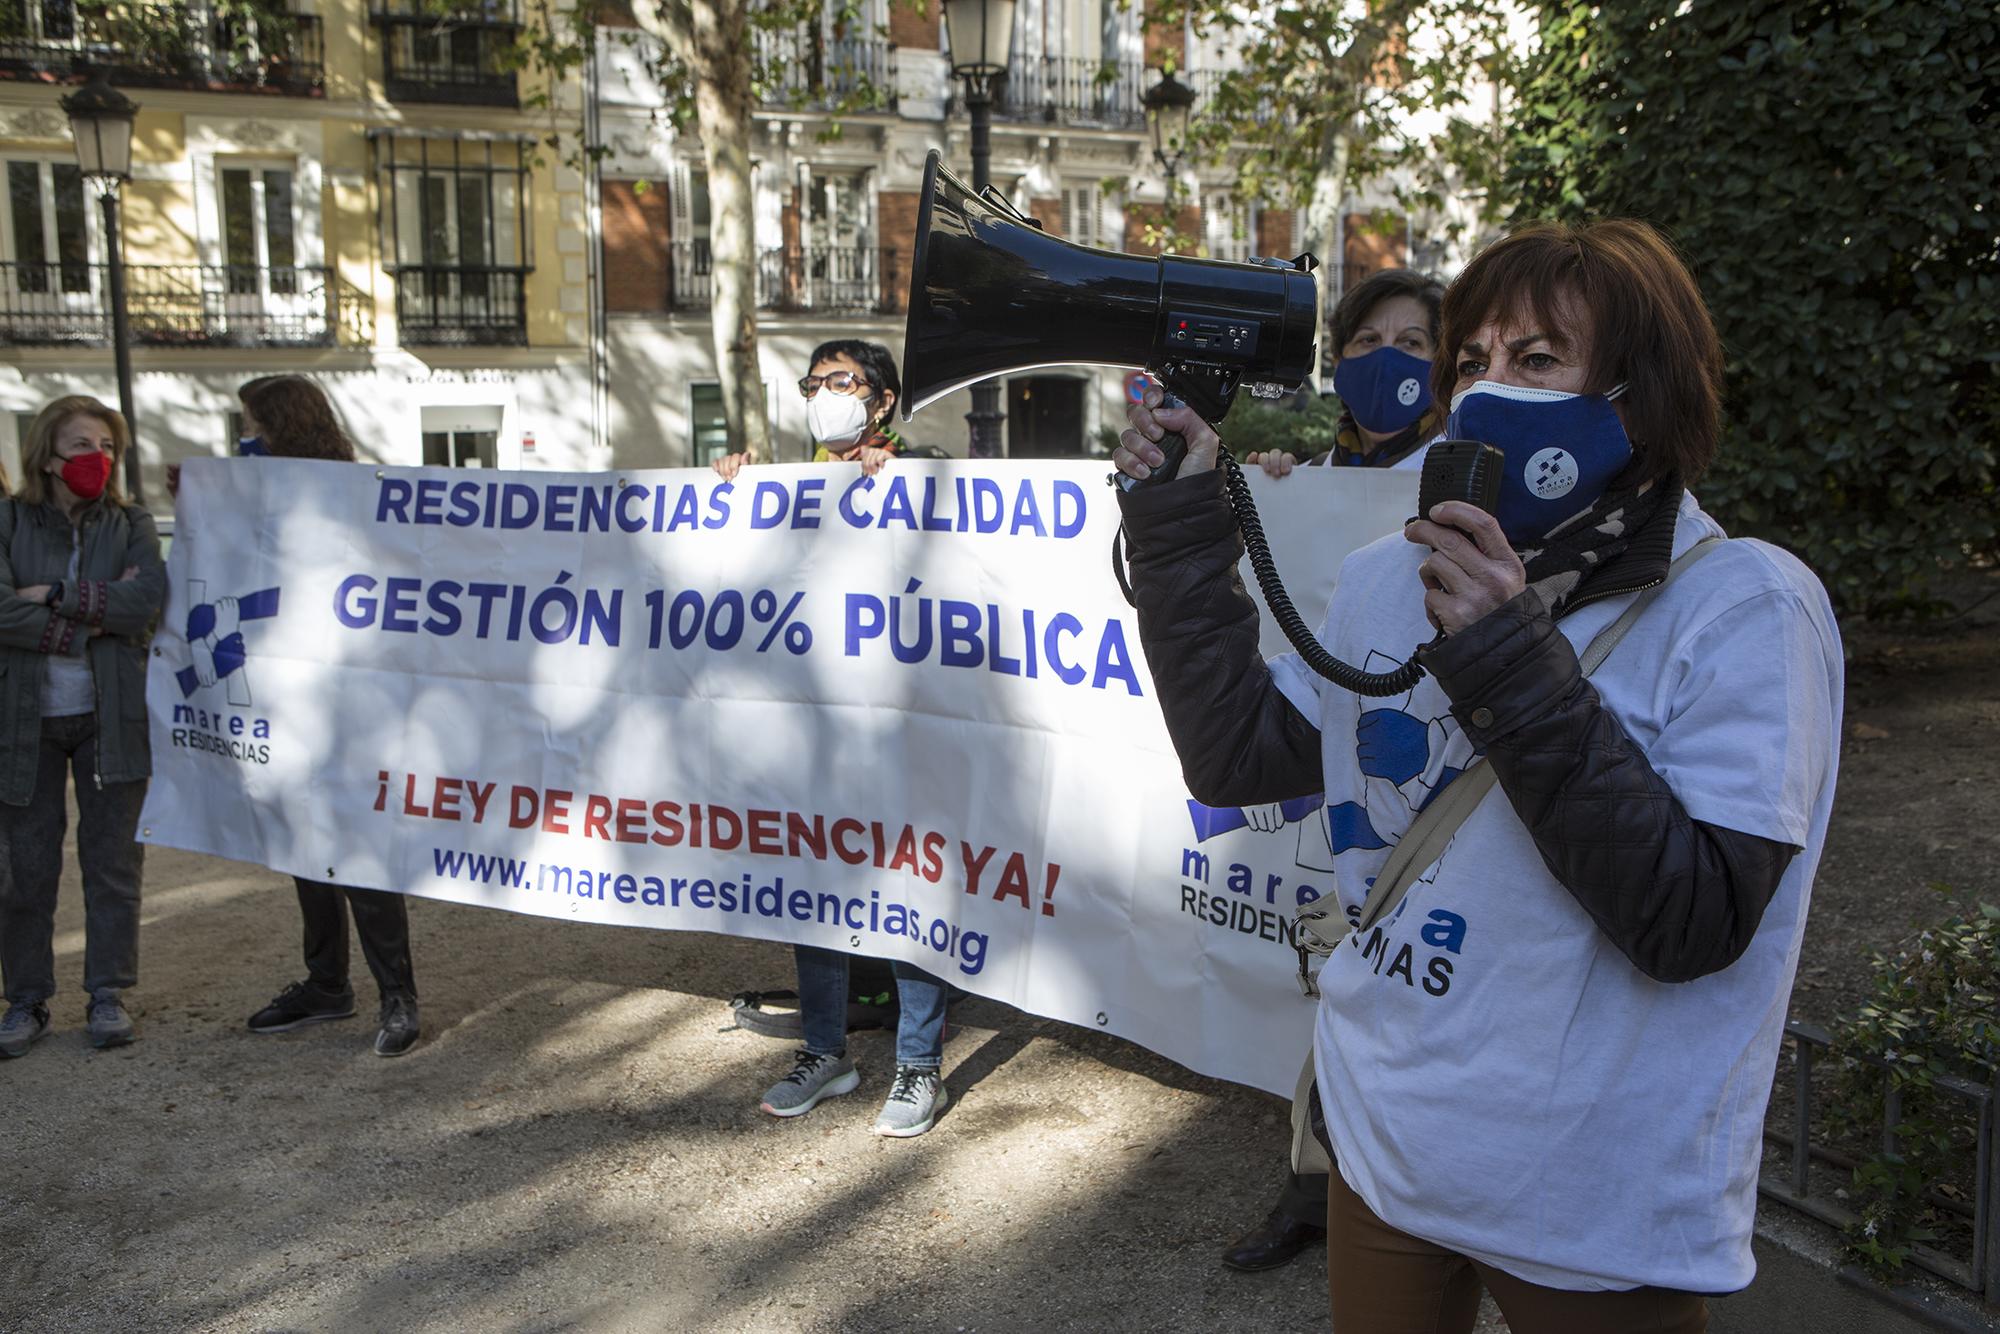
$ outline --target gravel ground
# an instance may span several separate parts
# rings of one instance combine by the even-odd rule
[[[945,1068],[955,1105],[928,1137],[893,1143],[867,1133],[894,1061],[887,1034],[857,1035],[863,1089],[788,1123],[758,1113],[756,1097],[788,1065],[788,1046],[730,1028],[725,999],[738,989],[790,985],[786,948],[719,937],[598,927],[423,901],[411,906],[426,1041],[397,1062],[371,1056],[373,990],[360,972],[364,1017],[285,1038],[252,1037],[242,1020],[300,970],[290,882],[260,868],[158,849],[149,854],[142,985],[128,997],[143,1034],[135,1047],[97,1054],[83,1043],[79,992],[57,997],[55,1031],[22,1060],[0,1063],[0,1330],[714,1330],[718,1331],[1323,1330],[1324,1259],[1312,1253],[1275,1274],[1239,1276],[1216,1264],[1218,1249],[1265,1213],[1282,1173],[1289,1126],[1279,1099],[1196,1076],[1127,1043],[976,1000],[956,1008]],[[1862,1000],[1869,953],[1941,913],[1931,880],[1991,899],[2000,851],[1981,800],[1999,779],[2000,572],[1967,576],[1968,619],[1937,629],[1855,627],[1842,788],[1810,922],[1794,1012],[1825,1022]],[[72,868],[58,921],[59,979],[74,989],[81,967],[81,906]]]
[[[1323,1330],[1324,1257],[1310,1253],[1283,1271],[1248,1277],[1221,1269],[1216,1252],[1269,1207],[1290,1140],[1280,1100],[1191,1074],[1130,1044],[975,1000],[956,1007],[945,1062],[954,1105],[929,1136],[897,1143],[868,1133],[894,1061],[887,1034],[856,1035],[862,1090],[785,1123],[759,1113],[756,1097],[788,1065],[789,1046],[727,1027],[731,992],[790,983],[786,948],[719,937],[591,926],[425,901],[411,903],[426,1039],[399,1061],[371,1055],[373,992],[356,953],[362,1017],[279,1038],[250,1036],[243,1019],[300,970],[290,882],[260,868],[158,849],[149,852],[141,986],[127,995],[142,1036],[127,1049],[95,1053],[82,1038],[80,895],[71,870],[58,919],[56,1029],[20,1060],[0,1063],[5,1255],[0,1330],[716,1330],[720,1331]]]

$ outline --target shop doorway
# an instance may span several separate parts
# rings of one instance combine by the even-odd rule
[[[1075,458],[1085,454],[1084,396],[1087,380],[1065,376],[1014,377],[1008,381],[1008,456],[1012,458]]]

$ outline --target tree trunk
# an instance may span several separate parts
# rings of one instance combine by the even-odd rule
[[[758,348],[754,196],[749,152],[750,76],[747,11],[744,0],[692,0],[689,68],[693,76],[696,119],[707,169],[711,212],[712,328],[731,452],[746,452],[759,462],[773,459]]]
[[[1323,127],[1316,168],[1305,212],[1304,235],[1305,246],[1322,261],[1319,348],[1323,362],[1337,358],[1341,349],[1328,345],[1332,334],[1331,309],[1341,289],[1340,279],[1344,253],[1341,248],[1340,217],[1351,151],[1350,126],[1345,118],[1329,116]]]

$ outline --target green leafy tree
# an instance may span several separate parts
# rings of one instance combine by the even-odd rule
[[[1733,532],[1762,536],[1798,550],[1820,570],[1841,606],[1862,609],[1925,607],[1938,571],[1995,550],[1995,441],[2000,432],[2000,246],[2000,13],[1988,3],[1903,4],[1888,0],[1760,0],[1720,6],[1651,0],[1599,5],[1565,1],[1540,6],[1540,46],[1523,75],[1521,111],[1509,137],[1505,185],[1517,218],[1639,216],[1667,230],[1691,260],[1729,352],[1726,439],[1716,468],[1699,492]]]
[[[658,44],[642,48],[650,74],[659,81],[676,128],[692,128],[701,143],[709,193],[712,333],[731,450],[772,458],[757,338],[758,274],[749,142],[753,108],[759,104],[814,104],[834,114],[826,133],[839,133],[839,115],[883,105],[888,97],[838,40],[828,44],[819,35],[828,30],[859,35],[868,31],[858,0],[534,0],[512,57],[521,67],[540,71],[552,87],[573,75],[612,31],[599,25],[612,11],[628,16]],[[543,92],[534,100],[553,113],[551,143],[561,146],[565,130],[559,102]],[[445,13],[458,7],[454,0],[428,0]]]
[[[1341,206],[1351,188],[1373,179],[1394,178],[1406,209],[1433,203],[1462,164],[1481,165],[1490,155],[1491,136],[1465,119],[1467,90],[1503,74],[1507,7],[1492,0],[1374,0],[1366,5],[1300,4],[1279,0],[1152,0],[1144,18],[1149,28],[1176,33],[1184,23],[1199,37],[1215,39],[1236,54],[1237,68],[1210,88],[1191,121],[1187,149],[1191,158],[1233,165],[1236,197],[1245,202],[1302,208],[1307,248],[1337,262]],[[1192,249],[1193,239],[1169,232],[1159,237],[1175,248]],[[1419,133],[1426,120],[1447,125],[1442,134]]]

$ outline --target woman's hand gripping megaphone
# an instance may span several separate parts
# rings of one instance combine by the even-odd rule
[[[1128,427],[1120,435],[1120,444],[1113,454],[1114,466],[1135,483],[1143,482],[1164,468],[1163,481],[1216,468],[1221,441],[1212,427],[1193,409],[1166,394],[1158,383],[1148,379],[1140,402],[1128,406]],[[1175,435],[1185,444],[1185,455],[1175,468],[1168,460],[1175,451]]]

